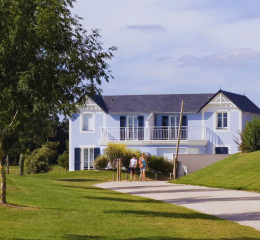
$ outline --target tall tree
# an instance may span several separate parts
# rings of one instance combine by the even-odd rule
[[[100,87],[103,80],[108,81],[112,77],[110,68],[107,62],[114,57],[113,52],[117,47],[112,47],[104,51],[98,30],[94,30],[89,34],[80,23],[81,18],[72,15],[70,10],[73,6],[74,0],[0,0],[0,103],[0,169],[3,169],[2,152],[2,147],[5,135],[10,127],[15,127],[16,122],[23,124],[26,118],[30,119],[32,115],[40,115],[46,118],[53,113],[61,114],[68,117],[73,112],[77,112],[76,104],[85,106],[85,99],[87,95],[91,95],[98,94],[102,91]],[[6,203],[5,194],[5,178],[4,171],[1,170],[2,190],[1,200],[2,204]],[[18,117],[19,121],[15,121]]]

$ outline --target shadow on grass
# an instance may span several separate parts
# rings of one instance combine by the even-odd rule
[[[105,237],[98,236],[84,235],[76,235],[68,234],[68,235],[61,237],[64,239],[76,240],[91,239],[104,239]]]
[[[137,216],[147,217],[152,218],[160,217],[167,218],[189,219],[197,219],[210,220],[214,220],[225,221],[224,219],[218,218],[217,217],[205,214],[197,213],[187,213],[189,214],[181,213],[175,213],[163,212],[151,211],[147,211],[137,210],[139,211],[131,210],[122,210],[118,211],[107,211],[103,213],[117,213],[125,215],[126,214]]]
[[[198,240],[198,238],[184,238],[180,237],[168,236],[149,236],[145,237],[127,238],[123,238],[121,239],[130,240]],[[63,239],[79,240],[86,239],[111,239],[111,237],[94,236],[84,235],[67,235],[62,238]],[[234,238],[199,238],[201,240],[208,240],[212,239],[219,240],[234,240]],[[253,238],[249,238],[239,237],[235,239],[238,240],[259,240],[259,238],[257,237]],[[118,239],[120,238],[115,238]]]
[[[100,200],[120,202],[124,202],[139,203],[158,203],[160,202],[152,199],[134,200],[132,199],[117,198],[113,197],[115,198],[103,197],[92,197],[86,196],[88,197],[83,197],[85,198],[95,200]]]
[[[69,179],[63,178],[65,179],[52,179],[56,181],[69,182],[91,182],[96,181],[96,182],[99,180],[93,179]]]

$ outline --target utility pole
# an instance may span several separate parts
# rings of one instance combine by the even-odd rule
[[[181,131],[183,116],[184,105],[184,101],[182,101],[181,105],[181,109],[180,118],[179,125],[178,138],[177,143],[176,152],[174,160],[174,168],[173,170],[174,180],[177,179],[177,175],[178,161],[179,144],[180,141]]]

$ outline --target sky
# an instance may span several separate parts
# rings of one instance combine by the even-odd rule
[[[260,107],[260,0],[120,0],[78,0],[71,12],[83,18],[82,23],[84,28],[91,33],[91,29],[100,29],[101,40],[104,44],[104,49],[114,46],[118,47],[115,58],[109,62],[114,78],[108,83],[101,84],[104,95],[134,94],[169,94],[192,93],[215,93],[220,89],[240,94],[245,95]]]

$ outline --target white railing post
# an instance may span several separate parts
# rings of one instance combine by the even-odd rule
[[[168,125],[168,140],[170,140],[170,127]]]

